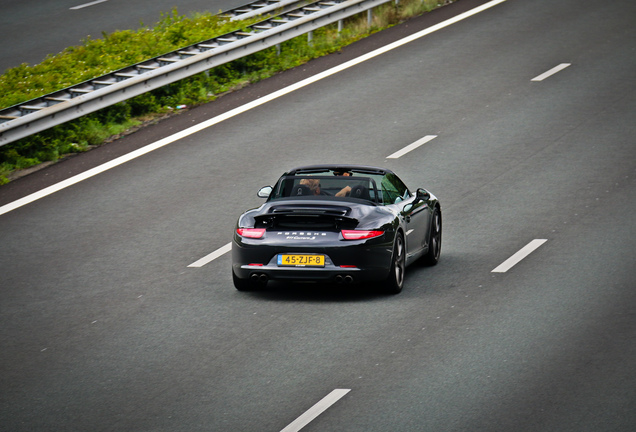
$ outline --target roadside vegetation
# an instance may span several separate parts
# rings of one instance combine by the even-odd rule
[[[283,43],[278,51],[275,47],[265,50],[158,89],[23,139],[0,147],[0,185],[8,182],[21,170],[50,161],[54,161],[108,142],[166,116],[179,113],[182,108],[196,106],[212,101],[223,94],[269,77],[277,73],[300,65],[314,58],[338,51],[344,46],[374,33],[431,10],[454,0],[400,0],[398,4],[388,3],[374,9],[372,25],[368,26],[366,12],[346,19],[342,31],[338,32],[337,23],[315,30],[311,43],[305,35]],[[86,38],[80,46],[71,47],[56,55],[51,55],[38,65],[30,66],[26,64],[10,69],[0,76],[0,108],[6,108],[103,75],[189,45],[244,28],[265,18],[233,22],[210,13],[204,13],[182,16],[175,9],[162,15],[161,20],[152,27],[143,26],[136,31],[126,30],[102,35],[101,39]]]

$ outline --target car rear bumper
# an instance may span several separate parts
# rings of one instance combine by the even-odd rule
[[[365,241],[343,242],[338,245],[315,248],[269,246],[252,240],[244,241],[240,238],[232,244],[232,268],[235,276],[241,279],[280,280],[297,281],[338,282],[350,283],[382,280],[386,278],[389,272],[392,252],[392,244],[385,241]],[[280,253],[321,254],[325,256],[325,262],[324,267],[282,266],[278,265],[278,257]]]

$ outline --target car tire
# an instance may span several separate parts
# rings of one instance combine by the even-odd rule
[[[233,270],[232,272],[233,281],[235,288],[239,291],[250,291],[254,289],[254,284],[248,279],[244,279],[238,278],[234,272]]]
[[[399,294],[403,289],[406,266],[406,250],[404,238],[401,232],[396,233],[389,275],[384,284],[384,290],[390,294]]]
[[[435,208],[432,217],[431,226],[428,244],[429,246],[428,251],[422,258],[422,263],[427,266],[433,266],[437,264],[439,260],[441,252],[442,234],[442,220],[440,208]]]

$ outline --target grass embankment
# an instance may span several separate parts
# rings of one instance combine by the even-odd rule
[[[169,85],[4,146],[0,147],[0,185],[6,183],[20,170],[49,161],[55,161],[69,154],[81,152],[114,139],[121,134],[155,118],[171,113],[179,106],[191,107],[212,101],[221,94],[271,76],[279,72],[302,64],[312,59],[337,51],[344,46],[371,34],[438,7],[449,0],[401,0],[398,5],[389,3],[374,9],[373,24],[369,27],[364,13],[345,20],[343,30],[339,33],[335,24],[315,30],[311,44],[302,36],[281,44],[280,55],[274,47]],[[48,56],[42,63],[32,66],[25,64],[7,71],[0,78],[0,108],[6,108],[106,74],[186,46],[246,27],[264,18],[234,22],[209,13],[194,14],[189,17],[178,15],[176,9],[168,14],[162,14],[162,18],[155,26],[104,34],[101,39],[86,38],[81,45],[68,48],[59,54]]]

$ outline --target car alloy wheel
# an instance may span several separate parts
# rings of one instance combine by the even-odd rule
[[[429,248],[427,254],[423,258],[423,264],[431,266],[436,264],[439,260],[441,252],[442,230],[442,224],[441,213],[437,207],[433,213],[431,226],[431,230],[429,236]]]
[[[405,246],[404,239],[401,233],[397,233],[396,235],[390,273],[385,286],[387,292],[394,294],[401,292],[404,284],[404,278],[406,266],[406,261]]]

